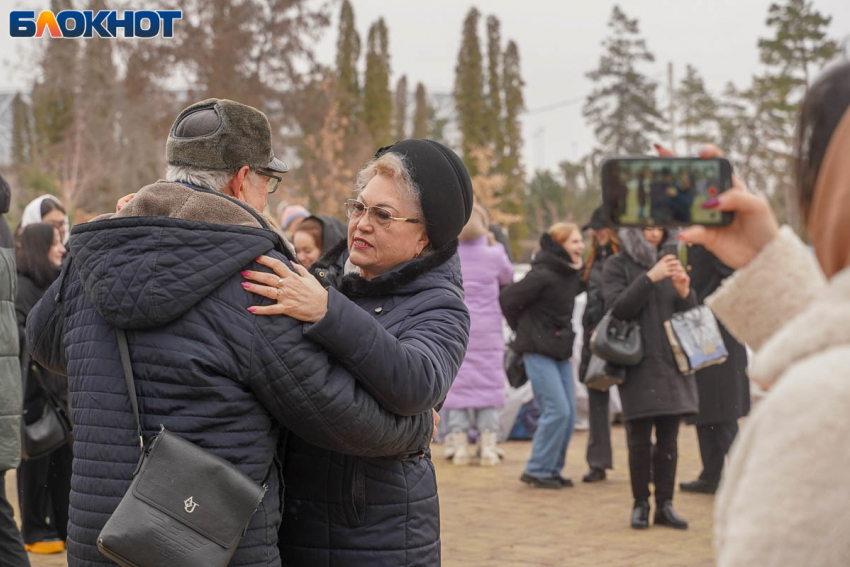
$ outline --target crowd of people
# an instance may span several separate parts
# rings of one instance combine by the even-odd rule
[[[430,444],[442,417],[448,423],[443,454],[456,465],[498,466],[504,454],[498,445],[499,415],[506,391],[504,320],[513,332],[509,345],[521,361],[540,413],[521,481],[541,490],[573,487],[562,474],[576,423],[576,386],[588,376],[595,330],[612,317],[635,328],[643,348],[639,362],[625,365],[618,388],[626,433],[634,529],[689,526],[674,508],[680,423],[695,423],[703,471],[679,489],[716,495],[715,539],[718,565],[840,565],[850,554],[850,540],[842,537],[847,498],[841,481],[850,453],[845,447],[847,384],[850,242],[850,62],[832,67],[812,85],[801,110],[797,178],[799,202],[814,256],[790,229],[780,228],[767,202],[735,178],[732,187],[700,206],[736,215],[729,227],[617,228],[599,208],[584,226],[558,221],[542,235],[529,272],[517,281],[505,241],[478,202],[464,162],[446,146],[430,140],[403,140],[378,150],[356,176],[353,198],[344,203],[348,224],[294,205],[269,216],[266,203],[288,168],[272,151],[271,129],[264,113],[233,101],[209,98],[180,112],[168,136],[166,177],[120,200],[115,211],[70,229],[62,202],[47,194],[27,204],[15,234],[0,220],[0,389],[0,564],[28,567],[28,554],[66,551],[70,567],[109,565],[97,539],[165,430],[225,460],[266,490],[231,558],[230,565],[431,566],[440,565],[440,511]],[[668,320],[702,304],[714,311],[728,356],[720,364],[685,373],[670,346]],[[586,482],[604,482],[614,463],[608,390],[590,388]],[[35,431],[53,417],[74,427],[60,442],[35,455]],[[750,411],[750,378],[771,391],[738,435],[738,421]],[[5,496],[5,472],[16,469],[21,529]],[[8,212],[11,189],[0,180],[0,210]],[[128,339],[129,371],[118,354],[121,332]],[[580,336],[576,336],[577,298],[586,293]],[[167,558],[169,550],[153,544],[147,552]],[[136,379],[132,397],[124,380],[128,370]],[[719,156],[720,150],[707,146],[702,157]]]

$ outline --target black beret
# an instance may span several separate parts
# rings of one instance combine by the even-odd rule
[[[470,218],[474,201],[471,179],[467,170],[459,156],[446,146],[432,140],[416,139],[407,139],[379,149],[376,158],[389,151],[405,157],[413,179],[421,190],[421,203],[425,219],[427,235],[434,250],[442,248],[455,240]]]

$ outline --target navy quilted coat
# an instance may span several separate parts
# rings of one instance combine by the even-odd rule
[[[143,189],[117,216],[77,226],[72,232],[70,263],[30,315],[26,337],[36,359],[49,369],[68,375],[75,436],[68,547],[69,567],[112,564],[95,549],[98,534],[128,488],[139,456],[134,420],[126,390],[113,325],[127,329],[145,436],[156,434],[160,425],[233,463],[258,483],[266,482],[270,487],[230,565],[247,566],[280,566],[277,540],[280,523],[282,490],[280,465],[275,456],[281,432],[289,429],[313,443],[344,453],[379,456],[420,453],[428,447],[433,421],[429,413],[404,419],[384,410],[317,344],[303,339],[303,324],[286,317],[257,317],[246,310],[260,300],[242,289],[241,269],[262,270],[253,260],[262,253],[286,260],[281,239],[272,231],[261,227],[261,217],[241,203],[217,193],[177,184],[159,183]],[[166,216],[230,218],[249,226],[235,226]],[[286,362],[297,359],[297,367]]]
[[[319,322],[306,328],[305,335],[323,345],[330,354],[342,362],[383,407],[401,415],[411,415],[441,406],[464,358],[471,320],[463,300],[462,274],[456,246],[408,263],[369,282],[354,274],[341,275],[341,268],[347,255],[344,241],[310,269],[326,285],[330,285],[328,314]],[[314,445],[310,440],[290,434],[284,448],[284,470],[287,489],[281,536],[282,561],[286,567],[434,567],[440,566],[439,509],[435,474],[430,452],[421,458],[368,458],[343,454]]]

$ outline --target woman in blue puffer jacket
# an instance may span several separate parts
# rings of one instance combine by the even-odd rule
[[[457,236],[470,217],[473,201],[471,182],[462,161],[449,149],[430,140],[406,140],[380,150],[358,175],[358,198],[345,202],[349,221],[347,237],[312,266],[313,277],[301,266],[296,274],[276,260],[260,258],[259,262],[273,269],[276,274],[249,272],[247,290],[277,300],[277,305],[253,308],[258,315],[285,314],[305,322],[304,336],[325,347],[330,364],[338,360],[384,408],[403,417],[441,406],[463,360],[471,324],[463,298],[461,269],[457,251]],[[366,458],[325,450],[290,434],[281,447],[286,493],[280,541],[282,561],[287,566],[333,567],[434,566],[440,565],[439,512],[435,473],[429,454],[397,458]],[[282,352],[284,358],[298,354]]]

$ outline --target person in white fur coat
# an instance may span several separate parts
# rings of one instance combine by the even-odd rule
[[[824,73],[806,94],[799,123],[797,181],[800,208],[815,258],[789,227],[780,229],[766,199],[750,193],[738,179],[733,188],[706,206],[736,213],[732,225],[722,228],[689,227],[679,238],[703,245],[736,271],[706,302],[737,339],[750,345],[756,352],[749,376],[770,391],[745,424],[733,448],[715,504],[715,550],[719,567],[767,566],[822,567],[850,564],[850,363],[850,63],[845,62]],[[704,156],[718,155],[717,149],[708,149]]]

